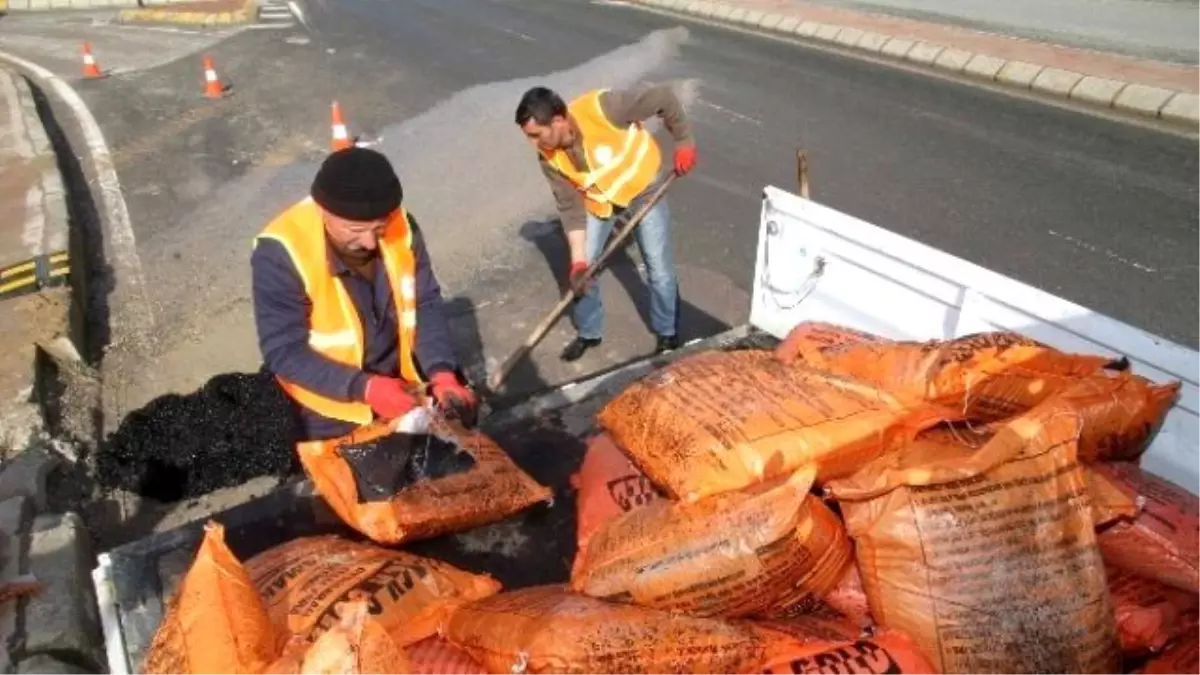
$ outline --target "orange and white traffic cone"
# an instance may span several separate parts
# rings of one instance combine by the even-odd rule
[[[334,152],[354,146],[354,142],[350,139],[346,125],[344,121],[340,105],[336,100],[332,104],[332,138],[331,147]]]
[[[103,76],[90,49],[90,45],[86,41],[83,45],[83,76],[86,78],[99,78]]]
[[[203,59],[205,83],[204,95],[209,98],[220,98],[224,96],[225,92],[223,87],[217,74],[211,56],[205,55]]]

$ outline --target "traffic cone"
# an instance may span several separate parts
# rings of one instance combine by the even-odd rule
[[[340,105],[336,100],[332,104],[332,140],[331,147],[334,152],[354,146],[354,142],[350,139],[346,125],[344,121]]]
[[[83,45],[83,76],[86,78],[97,78],[104,77],[98,66],[94,57],[91,52],[90,46],[86,41]]]
[[[216,72],[211,57],[207,55],[203,57],[205,84],[204,95],[209,98],[220,98],[224,96],[225,91]]]

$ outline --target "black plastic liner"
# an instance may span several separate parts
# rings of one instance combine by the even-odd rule
[[[469,470],[476,464],[474,457],[460,448],[456,443],[433,435],[421,434],[417,435],[396,433],[363,443],[342,445],[337,450],[349,466],[356,482],[359,503],[388,500],[406,487],[421,481],[434,480]]]

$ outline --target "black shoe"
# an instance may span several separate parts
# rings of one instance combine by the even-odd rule
[[[576,337],[563,349],[560,355],[561,360],[568,362],[572,362],[578,360],[590,349],[600,345],[602,340],[599,338],[590,338]]]
[[[678,349],[680,346],[680,341],[678,336],[660,336],[657,337],[656,347],[654,353],[656,355],[660,355]]]

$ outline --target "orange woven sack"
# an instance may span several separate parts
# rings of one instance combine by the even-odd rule
[[[799,350],[808,365],[851,377],[879,387],[905,402],[925,401],[952,408],[967,417],[982,421],[998,420],[1022,413],[1081,377],[1097,373],[1114,361],[1107,357],[1064,353],[1015,333],[1002,331],[975,334],[943,341],[917,342],[895,342],[865,339],[855,342],[851,340],[829,348],[809,348]]]
[[[1200,589],[1200,501],[1193,494],[1171,483],[1143,471],[1134,464],[1126,462],[1093,464],[1094,471],[1142,505],[1141,513],[1131,518],[1121,518],[1100,532],[1098,538],[1101,552],[1108,563],[1177,588],[1195,593]]]
[[[793,617],[761,620],[754,622],[759,626],[789,635],[804,644],[839,642],[852,642],[866,636],[864,628],[826,605],[814,607],[808,612]]]
[[[1149,651],[1158,652],[1171,640],[1180,635],[1187,626],[1183,620],[1184,616],[1200,608],[1197,594],[1175,589],[1155,581],[1109,566],[1107,570],[1107,578],[1115,609],[1115,619],[1122,650],[1125,655],[1139,655]]]
[[[789,364],[801,362],[819,366],[823,364],[827,354],[834,355],[841,349],[864,344],[878,344],[892,342],[881,337],[853,329],[822,322],[811,321],[798,323],[774,350],[775,358],[782,363]]]
[[[581,469],[571,476],[571,484],[577,490],[576,505],[577,550],[572,572],[573,578],[585,554],[589,540],[601,526],[622,514],[661,498],[660,494],[645,475],[636,468],[621,449],[617,447],[608,434],[601,432],[589,438]]]
[[[339,622],[348,602],[365,598],[369,603],[370,614],[402,647],[435,634],[440,621],[459,604],[498,593],[501,585],[489,576],[469,573],[439,561],[407,553],[349,541],[332,535],[293,540],[260,554],[246,563],[246,568],[266,606],[272,624],[284,635],[297,635],[310,642]]]
[[[406,649],[412,673],[419,675],[440,675],[448,673],[462,675],[482,675],[489,672],[468,654],[441,637],[431,637],[416,643]]]
[[[1132,519],[1141,512],[1136,495],[1131,494],[1127,488],[1104,472],[1099,471],[1095,465],[1087,465],[1083,468],[1090,501],[1090,508],[1094,526],[1099,529],[1121,519]]]
[[[600,423],[653,481],[675,498],[691,501],[788,475],[807,464],[817,466],[817,483],[853,472],[857,467],[911,438],[919,430],[944,419],[942,412],[925,406],[909,409],[874,387],[798,366],[781,365],[768,351],[707,351],[684,358],[638,381],[608,403],[597,415]]]
[[[344,522],[378,543],[396,544],[465,530],[502,519],[537,503],[551,500],[552,492],[539,484],[517,466],[495,442],[481,432],[467,432],[455,422],[433,421],[430,435],[453,448],[466,463],[474,462],[468,469],[436,478],[419,480],[396,490],[385,489],[362,476],[370,470],[390,474],[387,464],[402,464],[405,460],[392,461],[384,452],[406,440],[405,434],[393,434],[388,424],[376,423],[361,428],[343,438],[300,443],[297,448],[301,462],[317,491]]]
[[[182,580],[155,635],[144,659],[142,673],[261,673],[273,660],[281,642],[245,569],[225,544],[223,526],[211,521],[205,525],[205,534],[190,568]]]
[[[1193,616],[1192,621],[1183,636],[1166,648],[1160,655],[1149,660],[1145,665],[1133,672],[1151,674],[1175,674],[1200,673],[1200,635],[1197,631],[1197,626]]]
[[[832,482],[828,488],[838,500],[856,546],[855,554],[872,615],[881,625],[906,632],[940,672],[1117,672],[1119,657],[1112,606],[1091,516],[1085,478],[1076,457],[1080,416],[1054,412],[1043,416],[1038,409],[1009,422],[980,448],[922,437],[902,451],[880,458],[849,479]]]
[[[628,605],[608,603],[571,592],[560,586],[539,586],[504,593],[463,606],[452,615],[443,634],[494,673],[736,673],[761,672],[762,665],[797,644],[793,638],[746,622],[694,617]]]
[[[840,641],[824,641],[812,642],[768,662],[762,673],[853,673],[857,674],[932,673],[936,672],[909,637],[898,631],[888,630],[874,637]]]
[[[349,603],[338,624],[324,633],[309,646],[301,640],[292,640],[282,656],[266,671],[268,675],[296,673],[303,675],[376,675],[413,673],[405,654],[383,627],[369,615],[367,601],[360,600]]]
[[[601,599],[702,616],[741,617],[799,605],[812,606],[840,580],[850,560],[850,545],[840,520],[818,498],[809,494],[814,474],[810,466],[784,481],[761,484],[738,492],[724,493],[693,503],[658,501],[612,520],[595,534],[571,584],[573,590]]]
[[[1079,442],[1079,460],[1088,463],[1103,460],[1134,460],[1140,456],[1174,402],[1180,387],[1180,382],[1157,385],[1145,379],[1126,372],[1103,371],[1076,380],[1045,401],[1044,405],[1081,415],[1084,423]]]

